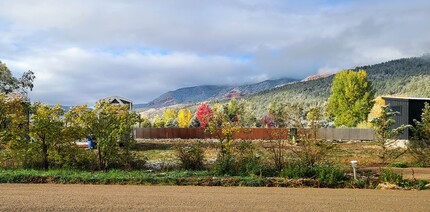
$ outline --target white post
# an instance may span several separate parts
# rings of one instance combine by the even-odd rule
[[[351,161],[352,166],[353,170],[354,179],[357,180],[356,172],[357,162],[358,161]]]

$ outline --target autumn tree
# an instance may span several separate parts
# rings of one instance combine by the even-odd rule
[[[158,115],[156,115],[153,120],[152,126],[156,128],[164,128],[165,124],[165,122],[163,118]]]
[[[368,115],[368,121],[370,121],[377,117],[381,116],[381,115],[384,111],[384,107],[386,104],[384,99],[380,96],[379,96],[374,99],[374,104]]]
[[[190,110],[188,109],[181,109],[178,113],[178,126],[181,128],[187,128],[192,118],[192,115]]]
[[[140,118],[139,123],[139,127],[148,128],[152,127],[151,126],[151,123],[148,117],[143,115],[141,115]]]
[[[361,70],[357,72],[350,70],[345,70],[335,75],[331,89],[332,93],[329,99],[329,103],[328,105],[330,113],[334,116],[334,120],[335,126],[355,127],[359,123],[366,120],[369,113],[373,105],[374,94],[371,82],[367,79],[367,75],[365,71]]]
[[[211,119],[213,115],[213,113],[211,109],[208,104],[203,103],[197,108],[196,115],[199,121],[200,125],[200,127],[205,128],[208,126],[209,122]]]
[[[166,123],[170,120],[168,119],[172,119],[175,120],[177,117],[177,112],[173,109],[170,108],[166,109],[163,113],[163,118],[165,123]]]
[[[33,107],[33,112],[31,117],[30,134],[34,142],[37,146],[41,153],[42,163],[45,170],[49,169],[49,164],[48,153],[49,149],[54,147],[58,142],[62,142],[63,137],[64,123],[62,117],[64,114],[64,110],[58,105],[50,107],[41,103],[35,103]]]

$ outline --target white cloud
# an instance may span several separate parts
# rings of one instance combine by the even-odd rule
[[[430,3],[426,1],[309,1],[305,3],[294,1],[226,1],[222,0],[213,2],[190,0],[176,1],[126,1],[106,0],[85,1],[81,0],[69,1],[44,0],[36,1],[2,0],[0,4],[0,60],[7,62],[8,66],[18,74],[29,69],[36,72],[35,90],[31,94],[33,99],[51,103],[74,104],[93,103],[96,99],[111,95],[122,95],[138,102],[146,102],[166,91],[185,86],[205,84],[220,84],[247,83],[269,78],[288,77],[302,78],[320,71],[350,68],[359,65],[371,64],[402,57],[418,56],[430,50],[430,31],[427,26],[430,19]]]
[[[63,104],[91,104],[101,98],[112,95],[131,96],[136,102],[144,102],[156,97],[163,91],[172,90],[182,86],[192,86],[202,82],[228,84],[234,83],[225,81],[225,76],[230,76],[234,82],[241,80],[242,72],[235,72],[244,68],[247,62],[226,57],[216,56],[198,56],[193,54],[175,53],[166,55],[156,54],[142,54],[135,52],[123,55],[101,54],[76,47],[57,51],[47,52],[43,50],[43,56],[38,57],[33,55],[22,57],[20,62],[6,60],[7,66],[22,70],[26,70],[30,67],[36,74],[35,88],[30,97],[36,101],[42,101],[52,104],[59,102]],[[34,54],[39,55],[37,49]],[[212,73],[218,73],[215,77]]]

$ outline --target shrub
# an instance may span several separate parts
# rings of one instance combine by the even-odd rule
[[[407,168],[408,166],[406,163],[402,162],[395,162],[391,164],[390,163],[390,167]]]
[[[380,181],[385,182],[394,183],[399,185],[402,182],[403,176],[402,174],[394,172],[394,171],[392,168],[384,169],[381,168],[380,171]]]
[[[219,153],[216,161],[213,168],[214,173],[218,175],[228,175],[232,176],[237,175],[243,176],[256,175],[260,174],[262,170],[261,160],[260,156],[256,154],[256,150],[251,141],[231,141],[221,149]]]
[[[323,187],[337,187],[345,182],[345,171],[337,166],[332,165],[328,164],[322,165],[316,165],[311,166],[307,165],[304,161],[296,161],[298,162],[289,163],[280,173],[281,177],[285,177],[293,179],[308,178],[316,179],[320,182]]]
[[[325,187],[337,187],[342,184],[344,183],[345,177],[345,171],[336,166],[330,165],[320,165],[318,166],[314,166],[313,168],[316,175],[316,179],[320,181],[321,184]]]
[[[283,168],[280,174],[281,177],[284,177],[292,179],[307,178],[312,178],[315,176],[313,171],[311,167],[310,167],[305,163],[301,161],[295,161],[287,164],[285,168]]]
[[[176,154],[176,155],[179,159],[181,163],[181,168],[186,169],[195,170],[199,170],[204,168],[204,152],[201,146],[201,145],[200,141],[191,145],[182,146],[178,146],[175,148]]]

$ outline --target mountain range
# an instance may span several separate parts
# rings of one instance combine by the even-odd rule
[[[237,86],[209,85],[205,85],[190,87],[180,88],[176,90],[167,92],[155,99],[146,104],[135,104],[134,107],[135,109],[140,108],[157,108],[169,106],[179,104],[186,104],[199,102],[211,100],[224,99],[247,97],[254,94],[288,84],[293,83],[298,81],[297,79],[287,78],[283,78],[275,80],[268,80],[257,83]]]
[[[147,108],[151,108],[152,114],[160,113],[163,107],[175,105],[176,108],[180,108],[195,105],[202,101],[226,99],[230,97],[243,97],[252,105],[255,115],[259,116],[264,113],[267,109],[268,104],[274,101],[281,102],[300,103],[306,106],[317,105],[323,106],[327,101],[330,95],[330,91],[334,75],[321,74],[319,75],[310,76],[303,80],[297,80],[289,78],[284,78],[277,80],[269,80],[254,84],[239,86],[199,86],[179,89],[174,91],[168,92],[147,104],[141,105]],[[413,97],[430,98],[430,55],[428,54],[423,56],[393,60],[377,64],[357,67],[351,69],[356,70],[365,70],[375,92],[376,96],[404,96]]]

